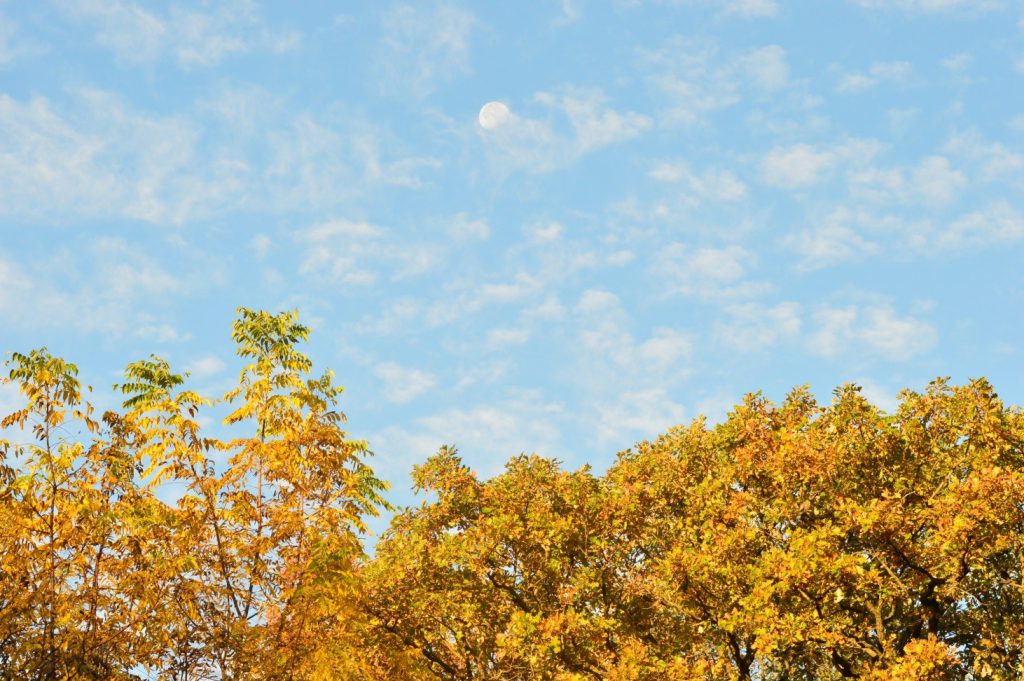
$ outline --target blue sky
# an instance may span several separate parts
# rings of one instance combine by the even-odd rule
[[[1009,403],[1024,404],[1021,339],[1024,304],[1024,5],[1008,0],[740,0],[354,3],[156,2],[85,0],[28,3],[0,0],[0,349],[6,352],[45,345],[79,364],[103,406],[125,362],[156,352],[191,374],[196,388],[215,397],[237,376],[229,330],[236,306],[295,309],[315,328],[309,353],[339,375],[352,434],[370,440],[376,469],[395,484],[394,499],[408,499],[408,469],[445,443],[456,443],[471,466],[488,475],[521,450],[603,467],[623,448],[704,412],[717,420],[748,391],[762,390],[774,400],[804,382],[825,400],[835,386],[854,380],[877,402],[890,408],[900,387],[922,388],[935,376],[988,377]],[[512,114],[495,130],[481,128],[477,112],[488,101],[502,101]]]

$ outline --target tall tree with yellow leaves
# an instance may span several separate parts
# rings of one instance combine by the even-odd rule
[[[146,654],[145,625],[156,609],[154,585],[147,577],[149,528],[162,522],[161,507],[136,486],[137,463],[112,441],[101,436],[110,428],[94,419],[92,407],[83,398],[76,367],[42,349],[12,356],[7,381],[16,384],[27,401],[24,407],[3,418],[0,425],[25,439],[3,442],[3,487],[0,491],[0,524],[5,549],[0,556],[0,667],[8,678],[127,678],[138,659]]]
[[[203,434],[199,412],[214,405],[184,386],[184,379],[157,356],[128,365],[124,384],[116,386],[125,396],[124,412],[110,411],[98,421],[82,398],[76,367],[42,350],[12,355],[8,380],[20,387],[27,406],[3,418],[2,427],[30,439],[4,443],[0,463],[0,536],[6,548],[0,556],[0,670],[5,678],[73,679],[126,678],[135,674],[172,679],[297,679],[361,677],[361,662],[350,652],[360,635],[354,618],[364,516],[387,506],[381,495],[386,486],[365,464],[366,444],[347,438],[331,373],[312,376],[312,362],[298,349],[309,333],[293,313],[272,314],[241,309],[233,328],[239,355],[247,361],[237,387],[223,398],[232,410],[225,420],[226,429],[249,431],[228,441]],[[166,504],[159,497],[178,497]]]

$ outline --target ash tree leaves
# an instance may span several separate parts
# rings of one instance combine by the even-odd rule
[[[829,405],[818,404],[806,389],[795,389],[780,405],[751,394],[717,427],[698,419],[619,454],[609,471],[565,470],[556,460],[535,455],[513,456],[499,476],[481,480],[449,446],[413,469],[413,484],[426,496],[419,506],[399,510],[371,553],[365,549],[366,517],[388,509],[385,485],[367,465],[367,443],[348,438],[332,373],[316,374],[302,347],[310,332],[294,315],[240,309],[232,331],[243,366],[236,387],[217,400],[198,395],[165,360],[155,356],[130,363],[117,389],[123,408],[96,415],[75,366],[41,349],[11,356],[5,381],[20,388],[25,405],[0,420],[7,438],[0,447],[0,679],[519,679],[647,681],[657,679],[878,680],[1016,679],[1024,673],[1024,413],[1004,405],[984,379],[957,386],[938,379],[920,393],[905,391],[894,414],[883,414],[850,385],[838,389]],[[227,410],[220,438],[203,427],[217,405]]]
[[[0,556],[0,674],[4,678],[77,679],[137,678],[185,679],[332,678],[361,678],[358,662],[352,662],[354,607],[364,516],[388,507],[381,496],[386,486],[366,466],[367,444],[347,438],[330,373],[311,377],[312,363],[298,348],[309,333],[293,315],[241,310],[233,328],[239,355],[247,361],[238,386],[222,399],[234,408],[224,423],[239,434],[228,441],[204,435],[200,417],[212,402],[185,388],[185,379],[157,356],[129,364],[118,390],[125,398],[122,411],[109,411],[98,420],[83,399],[76,367],[41,350],[11,356],[7,381],[19,386],[27,405],[2,419],[8,434],[26,442],[4,442],[0,464],[0,532],[6,549]],[[173,505],[161,502],[156,495],[162,486],[185,491]]]

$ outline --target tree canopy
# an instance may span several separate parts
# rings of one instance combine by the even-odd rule
[[[237,386],[216,401],[229,411],[217,438],[205,424],[215,402],[192,391],[161,357],[130,362],[119,385],[123,407],[97,415],[74,365],[41,349],[10,355],[5,381],[19,387],[24,405],[0,421],[6,435],[0,455],[0,679],[522,679],[639,681],[649,679],[1011,679],[1024,677],[1024,412],[1004,405],[984,379],[957,386],[937,379],[922,392],[904,391],[893,414],[880,411],[854,385],[838,388],[830,404],[819,405],[806,388],[795,389],[777,406],[758,394],[749,395],[717,426],[698,419],[620,453],[608,471],[566,470],[555,458],[513,455],[500,475],[482,480],[447,446],[412,470],[422,503],[395,512],[389,528],[368,552],[365,518],[389,510],[385,485],[368,466],[368,444],[348,438],[331,372],[316,374],[301,347],[310,332],[295,316],[240,309],[232,333],[244,365]]]

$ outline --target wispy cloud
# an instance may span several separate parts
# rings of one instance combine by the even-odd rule
[[[783,240],[783,246],[800,256],[796,267],[803,271],[812,271],[845,262],[854,261],[879,252],[880,246],[862,234],[862,216],[859,212],[840,207],[824,218],[821,223],[807,229],[787,235]]]
[[[741,246],[735,245],[720,247],[692,247],[677,242],[660,249],[654,261],[654,269],[658,276],[659,286],[662,294],[691,296],[703,299],[733,298],[756,295],[768,289],[766,284],[749,280],[746,276],[756,259],[752,253]]]
[[[685,406],[674,400],[666,388],[652,388],[647,390],[631,391],[625,392],[608,401],[600,401],[595,404],[594,432],[596,443],[601,446],[613,445],[623,449],[631,445],[638,439],[650,439],[676,425],[682,424],[688,415],[688,411]]]
[[[723,54],[715,42],[707,40],[676,37],[658,49],[646,49],[641,52],[641,59],[652,73],[647,78],[649,86],[666,101],[658,115],[659,121],[664,126],[690,126],[707,123],[709,114],[732,107],[742,100],[746,91],[760,93],[777,91],[789,86],[790,78],[786,49],[779,45],[769,45],[743,52]]]
[[[791,341],[798,338],[802,327],[800,304],[793,302],[785,302],[774,305],[759,303],[739,303],[726,306],[724,316],[716,324],[712,335],[716,342],[723,343],[744,353],[754,353],[763,352],[772,348],[783,341]]]
[[[779,11],[779,3],[775,0],[653,0],[653,4],[680,7],[692,7],[716,10],[719,15],[726,17],[732,16],[747,19],[774,17]],[[626,0],[626,5],[642,5],[642,0]]]
[[[437,381],[432,374],[416,368],[404,367],[394,362],[384,362],[375,366],[373,371],[375,376],[382,381],[384,394],[387,399],[396,403],[406,403],[424,394],[436,385]]]
[[[381,456],[379,460],[402,468],[389,471],[394,478],[406,474],[413,464],[419,464],[443,445],[456,445],[467,460],[472,462],[482,475],[489,476],[498,472],[508,458],[520,453],[538,453],[548,456],[564,456],[560,446],[563,405],[547,400],[537,391],[514,391],[484,404],[447,408],[415,418],[411,423],[401,426],[389,426],[373,435],[374,450]]]
[[[113,51],[122,63],[131,64],[150,63],[170,56],[182,68],[209,67],[230,56],[262,51],[277,53],[297,48],[302,37],[294,30],[271,29],[258,14],[255,3],[250,0],[231,0],[211,5],[205,3],[192,6],[174,4],[163,12],[130,0],[74,0],[62,6],[71,18],[88,22],[95,27],[96,43]]]
[[[472,71],[470,45],[473,33],[478,23],[474,15],[467,10],[444,1],[418,5],[400,4],[385,12],[381,19],[382,36],[377,57],[377,68],[381,75],[381,86],[387,93],[406,95],[410,93],[418,98],[427,97],[438,87]]]
[[[843,75],[835,89],[841,93],[860,93],[865,92],[883,83],[893,84],[904,83],[910,78],[913,72],[913,67],[911,63],[906,61],[898,61],[894,62],[874,62],[866,72],[854,72]]]
[[[931,324],[910,315],[900,315],[887,303],[865,305],[833,306],[822,306],[814,312],[815,329],[807,340],[809,349],[816,354],[833,357],[848,353],[875,355],[891,361],[904,361],[928,351],[938,342],[938,332]]]
[[[764,184],[785,189],[804,189],[815,185],[829,178],[840,164],[848,164],[855,167],[869,163],[881,150],[884,146],[876,140],[866,139],[853,139],[841,143],[817,146],[805,143],[776,147],[767,152],[760,161],[761,180]]]
[[[1001,0],[851,0],[854,4],[870,9],[919,11],[924,12],[940,12],[956,10],[976,11],[981,12],[1005,7],[1005,3]]]
[[[548,112],[548,116],[533,118],[513,113],[509,121],[496,130],[479,132],[490,164],[498,173],[505,174],[517,170],[539,173],[550,172],[573,164],[585,155],[611,145],[628,141],[638,136],[650,127],[651,121],[647,116],[631,111],[620,111],[611,107],[605,94],[599,90],[571,88],[558,93],[538,92],[532,101]]]
[[[320,119],[307,113],[262,112],[257,105],[247,108],[216,102],[190,108],[187,104],[182,113],[158,115],[135,109],[120,97],[105,91],[83,88],[71,92],[65,104],[41,97],[22,101],[0,93],[0,177],[0,216],[59,216],[70,221],[113,216],[164,224],[175,224],[237,210],[258,210],[274,213],[302,208],[332,208],[375,187],[396,186],[412,189],[423,185],[420,176],[438,165],[429,158],[396,156],[381,149],[387,135],[356,119]]]
[[[39,44],[23,36],[19,30],[19,24],[0,12],[0,70],[24,57],[40,54],[46,50]]]
[[[701,172],[692,170],[689,164],[684,161],[677,160],[673,161],[661,161],[655,164],[647,175],[660,182],[684,184],[697,199],[718,202],[733,202],[745,198],[748,193],[747,186],[734,172],[726,168],[712,168]]]
[[[151,255],[118,238],[104,237],[96,240],[81,252],[58,251],[48,257],[37,258],[27,263],[18,263],[0,251],[0,314],[10,318],[16,318],[33,327],[74,329],[78,333],[95,333],[108,337],[138,336],[151,338],[163,343],[180,341],[188,334],[178,331],[170,321],[156,316],[173,302],[188,294],[205,279],[190,269],[187,273],[173,273]]]
[[[958,251],[962,249],[975,249],[1013,243],[1024,239],[1024,215],[1007,201],[998,201],[979,210],[970,212],[956,219],[936,235],[933,242],[936,247],[948,251]]]
[[[387,271],[392,281],[420,275],[438,265],[442,256],[441,248],[427,244],[401,244],[395,241],[388,230],[368,222],[343,219],[334,219],[309,228],[297,234],[297,240],[304,245],[305,253],[299,267],[299,274],[327,283],[359,287],[376,283],[381,270]]]

